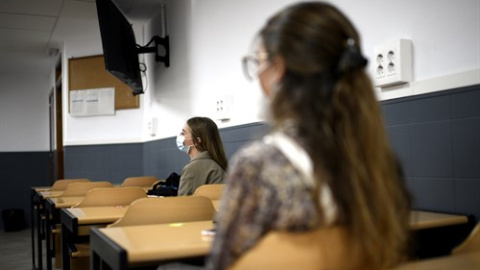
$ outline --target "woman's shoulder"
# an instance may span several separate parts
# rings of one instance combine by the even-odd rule
[[[242,147],[234,154],[232,158],[233,160],[238,159],[243,159],[250,160],[254,162],[259,160],[263,160],[267,157],[269,157],[274,154],[278,154],[278,150],[271,145],[266,143],[262,140],[251,142]]]
[[[268,168],[273,168],[284,165],[286,161],[284,156],[276,147],[266,143],[262,140],[253,142],[247,144],[241,148],[233,155],[229,164],[230,171],[233,173],[238,170],[251,171],[249,172],[266,170]]]

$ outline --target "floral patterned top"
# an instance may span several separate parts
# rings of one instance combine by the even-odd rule
[[[263,235],[272,230],[305,231],[317,228],[320,224],[321,218],[316,205],[312,197],[312,187],[308,187],[302,179],[302,174],[292,165],[287,157],[278,148],[264,141],[252,143],[236,153],[232,159],[226,181],[226,187],[223,194],[219,212],[216,219],[217,224],[215,237],[210,256],[207,260],[206,268],[210,270],[226,269],[233,264],[238,257],[254,245]]]

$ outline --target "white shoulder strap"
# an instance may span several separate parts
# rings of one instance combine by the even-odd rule
[[[274,146],[284,154],[294,167],[298,169],[303,174],[303,178],[306,185],[312,187],[314,186],[313,169],[313,165],[311,159],[302,147],[285,134],[280,132],[276,132],[264,137],[264,142]],[[330,188],[327,184],[323,183],[321,184],[320,204],[324,212],[325,218],[326,225],[333,223],[337,215],[337,208],[332,195]]]

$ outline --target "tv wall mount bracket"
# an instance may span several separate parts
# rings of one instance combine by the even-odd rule
[[[150,53],[155,53],[155,58],[156,62],[163,62],[166,68],[170,66],[169,43],[169,37],[168,35],[164,37],[155,36],[144,46],[137,45],[137,53],[139,54]],[[152,42],[154,42],[154,46],[149,47]]]

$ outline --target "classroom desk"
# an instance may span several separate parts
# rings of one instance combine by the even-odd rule
[[[480,270],[480,251],[471,253],[459,255],[448,256],[432,259],[410,262],[402,265],[391,270],[394,270],[452,270]]]
[[[449,226],[453,225],[464,224],[468,222],[468,216],[439,213],[423,211],[411,211],[411,217],[410,215],[411,223],[411,228],[414,230],[427,229],[439,227]]]
[[[206,256],[209,250],[211,242],[211,238],[202,237],[201,232],[204,229],[208,229],[214,227],[211,221],[201,222],[183,223],[183,226],[173,226],[168,224],[135,226],[111,228],[92,228],[90,235],[92,270],[100,269],[100,264],[107,265],[112,269],[119,269],[123,270],[140,265],[154,265],[164,261],[187,258]],[[464,216],[460,216],[422,211],[412,211],[411,216],[411,226],[412,230],[416,230],[432,228],[457,224],[468,223],[468,218]]]
[[[81,237],[89,235],[90,226],[106,225],[114,222],[123,217],[129,206],[122,207],[116,206],[108,206],[106,207],[95,207],[73,208],[65,208],[61,209],[62,237],[62,267],[66,270],[70,269],[70,252],[75,251],[74,243]]]
[[[163,261],[186,258],[201,257],[207,255],[211,245],[212,237],[202,237],[201,230],[210,229],[214,226],[212,221],[195,222],[133,226],[106,228],[92,228],[90,233],[91,263],[92,269],[108,269],[106,266],[112,269],[126,269],[141,265],[153,265]]]
[[[52,270],[52,263],[53,253],[50,240],[51,236],[51,230],[53,226],[60,223],[60,209],[65,208],[71,207],[79,203],[83,200],[84,196],[78,197],[63,197],[50,197],[45,200],[45,239],[47,239],[46,244],[46,258],[47,262],[46,265],[48,270]]]
[[[64,191],[49,191],[50,187],[43,186],[41,187],[31,187],[30,200],[31,198],[31,220],[32,224],[31,229],[31,237],[32,259],[32,269],[37,269],[41,270],[43,267],[42,257],[43,253],[42,248],[42,239],[44,239],[45,233],[45,225],[41,218],[45,216],[45,201],[47,198],[56,197],[60,196]],[[35,260],[35,254],[37,254],[37,260]],[[34,251],[37,247],[37,252]]]
[[[452,249],[459,244],[466,238],[473,227],[473,217],[464,215],[458,215],[442,213],[422,211],[411,211],[411,218],[412,240],[412,258],[421,259],[426,259],[448,255]]]

